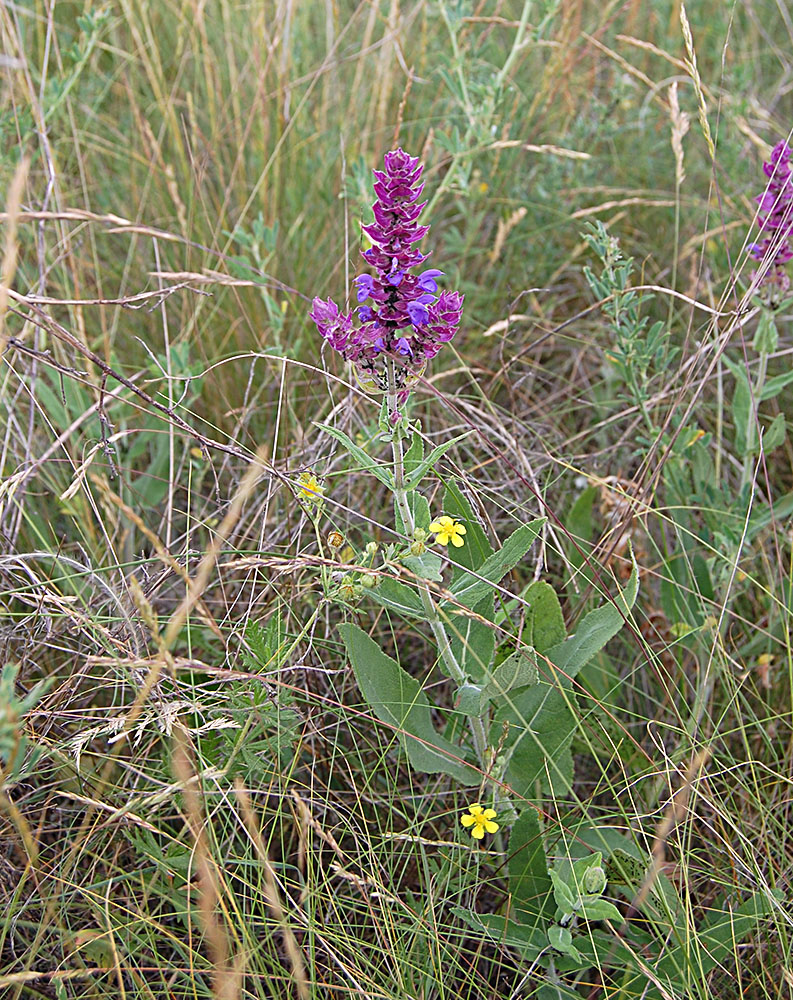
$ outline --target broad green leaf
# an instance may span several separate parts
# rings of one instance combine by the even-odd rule
[[[444,497],[444,510],[451,517],[464,522],[467,530],[464,545],[453,553],[454,560],[462,567],[469,569],[478,569],[494,551],[467,500],[454,482],[450,481],[446,486]],[[463,570],[455,569],[454,580],[463,574]]]
[[[716,902],[708,919],[698,929],[696,935],[690,935],[685,943],[663,956],[656,965],[656,970],[668,976],[671,981],[685,988],[693,978],[698,981],[718,965],[728,960],[734,953],[734,947],[751,932],[760,919],[771,914],[783,898],[781,894],[773,893],[771,899],[766,892],[758,892],[732,911],[724,899]]]
[[[779,337],[773,313],[767,309],[763,309],[760,315],[752,346],[757,353],[766,355],[774,353],[778,348]]]
[[[572,781],[572,762],[567,748],[577,727],[577,721],[568,704],[570,694],[553,685],[541,682],[518,693],[496,712],[493,736],[497,742],[504,721],[508,721],[518,735],[511,748],[506,777],[508,783],[516,795],[527,800],[536,799],[535,790],[538,782],[542,785],[552,784],[561,793]]]
[[[541,919],[550,919],[553,913],[552,884],[545,853],[542,834],[537,813],[533,807],[525,808],[512,828],[509,843],[508,869],[511,900],[510,912],[513,918],[522,923],[535,923]]]
[[[455,697],[454,706],[455,711],[467,716],[476,717],[481,717],[488,700],[484,690],[480,686],[469,683],[465,683],[458,688]]]
[[[417,681],[401,668],[397,662],[381,650],[377,643],[355,624],[343,623],[338,628],[344,642],[360,689],[367,702],[381,721],[394,727],[413,767],[426,773],[446,773],[464,785],[469,786],[479,781],[479,774],[460,760],[462,750],[437,732],[432,723],[429,701]]]
[[[560,926],[556,924],[552,924],[548,928],[547,932],[548,940],[552,947],[558,951],[570,956],[576,962],[583,962],[583,957],[573,943],[572,933],[568,928]]]
[[[491,591],[472,611],[479,617],[475,618],[448,606],[441,609],[441,613],[449,613],[444,618],[446,629],[455,658],[467,676],[478,682],[485,679],[494,656],[495,642],[494,626],[486,624],[481,618],[489,622],[494,618],[494,596]]]
[[[538,652],[544,653],[550,648],[564,641],[566,634],[564,619],[558,598],[553,588],[546,581],[536,581],[525,591],[525,598],[530,607],[532,635],[531,643]]]
[[[484,686],[484,690],[487,697],[494,700],[505,695],[514,690],[538,683],[539,679],[539,673],[536,655],[532,649],[524,649],[511,654],[495,668]]]
[[[429,470],[433,468],[443,455],[451,448],[460,441],[469,435],[471,431],[466,432],[453,438],[434,448],[426,458],[415,466],[406,477],[405,484],[407,488],[414,488],[423,478]]]
[[[558,669],[563,676],[563,682],[575,677],[583,666],[598,652],[605,646],[607,642],[621,630],[637,596],[638,586],[638,569],[634,560],[633,570],[625,590],[617,594],[614,603],[606,604],[588,613],[579,623],[574,634],[563,642],[547,650],[546,656]]]
[[[476,573],[464,573],[452,583],[451,592],[459,603],[470,608],[474,606],[486,596],[500,580],[522,560],[535,540],[545,520],[541,518],[520,527],[512,533],[501,548],[486,559],[479,567]]]
[[[559,874],[556,870],[552,869],[548,873],[552,884],[553,890],[554,900],[558,908],[566,914],[572,914],[575,909],[577,898],[571,887],[566,882]]]
[[[377,462],[361,448],[353,442],[349,436],[337,428],[324,424],[315,424],[341,444],[359,464],[360,468],[370,472],[381,482],[390,489],[394,489],[393,476],[389,469]]]
[[[387,609],[406,616],[426,620],[426,613],[418,595],[412,588],[389,577],[381,577],[378,586],[370,588],[366,591],[373,600]]]

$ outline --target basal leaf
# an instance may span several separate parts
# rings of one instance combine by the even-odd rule
[[[552,885],[545,853],[542,834],[537,813],[533,807],[525,808],[512,828],[509,844],[508,868],[512,918],[520,923],[535,925],[542,919],[550,920],[553,915]]]
[[[365,699],[380,720],[394,727],[413,767],[426,773],[446,773],[461,783],[469,786],[479,782],[479,773],[460,760],[462,750],[437,732],[432,723],[429,702],[418,682],[399,666],[397,662],[381,650],[377,643],[355,624],[345,623],[338,627],[348,653],[360,689]]]

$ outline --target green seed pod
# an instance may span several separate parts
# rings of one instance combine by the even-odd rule
[[[371,588],[375,586],[377,581],[375,576],[373,574],[365,573],[360,578],[360,584],[364,587]]]

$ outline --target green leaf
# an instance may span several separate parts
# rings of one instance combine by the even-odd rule
[[[571,694],[545,682],[541,681],[512,697],[509,703],[498,710],[495,717],[499,733],[493,732],[494,742],[498,740],[503,722],[508,721],[519,736],[511,748],[506,774],[507,781],[516,795],[527,800],[534,800],[536,784],[554,785],[561,793],[572,781],[572,764],[567,749],[577,726],[577,721],[568,704]]]
[[[740,457],[745,456],[747,445],[747,437],[746,432],[752,408],[751,403],[751,395],[747,378],[742,369],[738,368],[735,374],[736,382],[732,402],[732,413],[734,428],[734,435],[735,449]]]
[[[759,354],[770,354],[776,352],[778,345],[779,337],[773,313],[767,309],[762,309],[752,345],[754,350]]]
[[[699,982],[703,976],[733,955],[735,945],[743,940],[752,930],[760,919],[771,914],[783,898],[782,894],[759,892],[733,910],[729,910],[726,900],[717,901],[710,916],[694,935],[690,935],[685,944],[677,947],[660,959],[656,966],[656,971],[668,975],[672,981],[684,987],[694,978]]]
[[[532,633],[531,643],[538,652],[544,653],[551,647],[564,641],[566,634],[564,619],[558,598],[554,590],[546,581],[534,581],[525,592],[525,598],[530,606]]]
[[[451,591],[457,601],[464,606],[471,608],[485,597],[502,578],[520,562],[529,550],[546,519],[540,518],[518,528],[507,539],[502,547],[486,559],[479,567],[476,573],[464,573],[452,583]]]
[[[472,611],[479,617],[475,618],[467,614],[463,615],[457,609],[445,608],[441,612],[456,612],[444,617],[447,633],[449,635],[451,647],[457,661],[467,676],[477,681],[482,681],[486,676],[494,655],[495,643],[494,627],[479,619],[484,619],[489,623],[494,617],[494,595],[490,592]]]
[[[570,510],[566,519],[565,526],[571,537],[567,546],[567,558],[573,570],[580,570],[585,583],[591,583],[591,575],[586,566],[586,557],[591,550],[591,540],[594,532],[593,521],[593,506],[598,494],[597,486],[590,486],[585,489],[577,499]]]
[[[515,948],[525,960],[533,961],[542,951],[547,950],[547,938],[544,931],[513,922],[502,915],[487,913],[482,914],[459,907],[452,907],[453,914],[496,945]]]
[[[405,486],[410,489],[418,485],[428,471],[433,468],[442,456],[452,447],[471,433],[469,430],[455,437],[434,448],[429,455],[414,467],[410,473],[406,475]]]
[[[493,554],[493,549],[467,500],[454,482],[450,481],[446,486],[444,497],[444,510],[451,517],[464,522],[467,530],[464,545],[454,552],[454,561],[464,568],[476,570]],[[464,571],[456,568],[454,578],[461,576]]]
[[[397,662],[381,650],[377,643],[355,624],[343,623],[337,627],[344,642],[360,689],[367,702],[381,721],[394,727],[413,767],[426,773],[446,773],[467,787],[479,782],[479,773],[459,759],[463,751],[436,731],[432,723],[429,701],[417,681],[401,668]]]
[[[508,869],[511,900],[511,912],[514,919],[527,924],[527,916],[533,918],[532,923],[536,923],[541,919],[550,920],[553,912],[552,883],[548,867],[538,815],[532,806],[523,811],[512,828],[509,843]]]
[[[375,602],[390,610],[405,616],[426,620],[426,614],[418,594],[410,587],[390,577],[380,577],[379,583],[376,587],[368,588],[367,593]]]
[[[779,393],[793,381],[793,368],[783,374],[767,379],[759,395],[759,401],[766,401],[777,396]]]
[[[547,650],[546,655],[564,676],[563,683],[576,676],[583,666],[598,652],[605,646],[607,642],[621,630],[637,596],[638,588],[638,569],[634,559],[632,574],[624,591],[618,593],[613,603],[606,604],[588,613],[580,622],[573,635],[561,643]]]
[[[568,915],[574,913],[577,901],[576,896],[570,886],[564,881],[556,870],[552,869],[548,873],[552,884],[553,890],[554,900],[558,908]]]
[[[413,429],[410,446],[404,456],[404,472],[407,481],[410,477],[421,464],[424,457],[424,444],[420,432],[420,426],[418,425]]]
[[[577,962],[583,961],[583,957],[573,944],[572,933],[568,928],[560,926],[556,924],[553,924],[548,927],[547,933],[548,941],[554,949],[568,955]]]
[[[454,702],[454,709],[461,714],[472,717],[481,717],[488,700],[483,690],[480,686],[469,683],[464,683],[457,690]]]
[[[327,433],[331,437],[340,443],[359,464],[360,468],[369,472],[390,489],[394,489],[393,475],[387,468],[373,459],[361,448],[353,442],[349,436],[342,431],[329,425],[316,423],[316,426]]]
[[[762,439],[763,450],[767,454],[783,444],[786,437],[786,422],[784,413],[779,413],[773,420],[764,433]]]
[[[600,899],[595,899],[590,901],[583,901],[577,913],[582,916],[591,921],[610,920],[621,926],[624,918],[616,906],[606,900]]]
[[[540,682],[536,655],[532,649],[524,649],[511,654],[493,671],[484,687],[484,691],[489,699],[497,699],[506,695],[511,691]]]

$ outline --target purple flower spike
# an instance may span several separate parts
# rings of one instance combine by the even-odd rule
[[[762,233],[768,234],[759,242],[750,244],[748,248],[751,257],[766,264],[760,276],[760,287],[766,287],[771,293],[775,288],[784,294],[790,283],[789,278],[783,268],[793,257],[793,168],[791,164],[791,148],[783,141],[775,146],[768,162],[763,165],[764,175],[770,179],[763,193],[756,198],[759,208],[759,227]]]
[[[430,267],[418,274],[411,273],[428,257],[415,247],[429,231],[429,225],[419,225],[418,220],[426,203],[419,200],[424,186],[420,179],[424,168],[417,159],[397,148],[384,156],[385,170],[374,170],[376,201],[372,207],[374,222],[361,227],[373,246],[361,253],[365,262],[375,273],[364,273],[355,278],[359,327],[353,327],[351,314],[343,314],[332,300],[315,299],[311,315],[320,333],[333,348],[354,364],[357,373],[366,387],[375,385],[384,391],[389,388],[388,373],[391,366],[395,370],[399,405],[404,403],[426,364],[457,333],[462,315],[463,296],[456,292],[442,292],[439,297],[437,280],[444,272]]]

